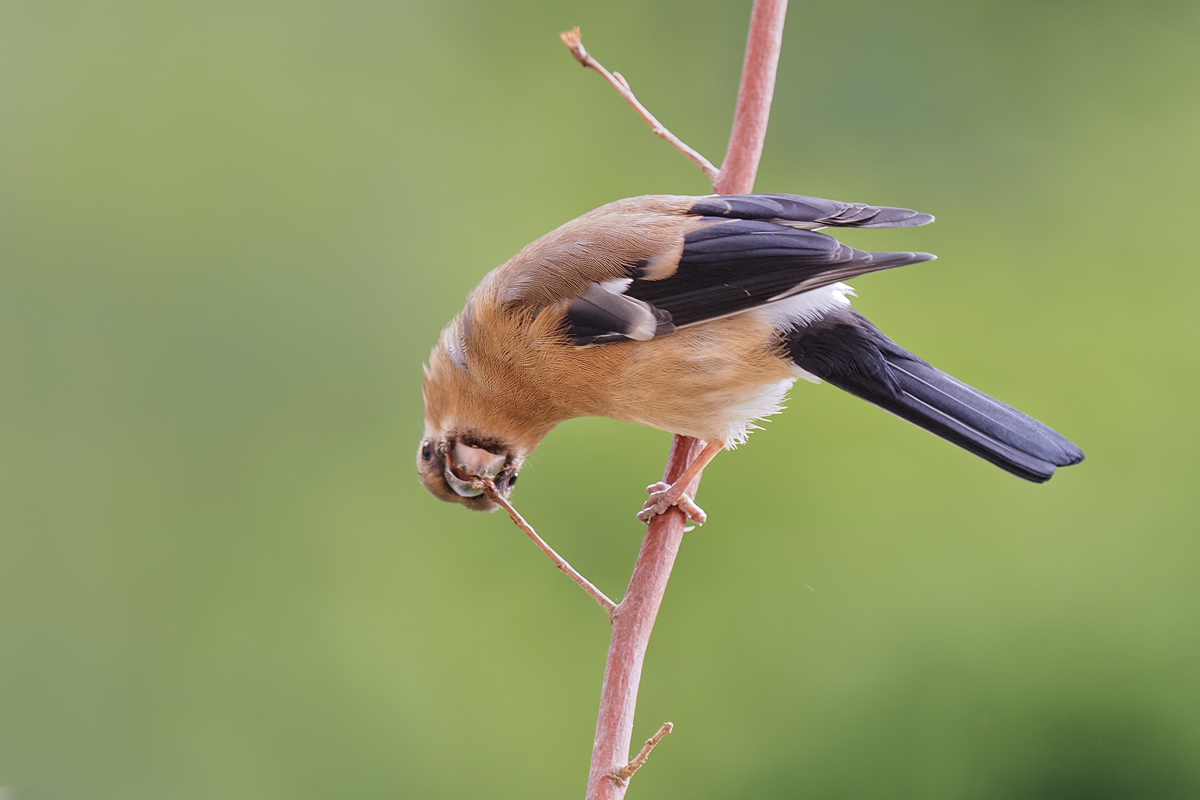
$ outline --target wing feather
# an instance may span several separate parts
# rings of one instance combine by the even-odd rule
[[[865,274],[934,259],[932,254],[915,252],[871,253],[852,248],[825,234],[763,220],[707,218],[706,222],[686,234],[677,267],[663,277],[647,275],[644,266],[632,266],[622,293],[665,314],[671,330],[736,314],[768,303]],[[576,325],[574,302],[567,312],[568,333],[577,344],[594,344],[634,337],[620,336],[619,325],[598,333],[593,325]]]
[[[480,287],[495,293],[501,303],[562,312],[567,335],[579,346],[667,336],[678,328],[725,317],[867,273],[934,259],[933,255],[916,252],[870,253],[850,247],[815,229],[826,227],[906,227],[930,223],[934,217],[911,210],[793,195],[767,194],[694,197],[661,195],[626,199],[598,208],[542,237],[494,272]]]

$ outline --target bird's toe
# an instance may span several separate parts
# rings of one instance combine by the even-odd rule
[[[679,507],[685,514],[687,519],[699,525],[706,521],[706,513],[695,502],[693,498],[685,493],[674,491],[675,487],[664,482],[659,482],[647,487],[650,497],[638,514],[638,519],[647,525],[655,517],[664,513],[673,506]]]

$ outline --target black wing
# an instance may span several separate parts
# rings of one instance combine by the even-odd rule
[[[1075,444],[1043,423],[995,399],[937,369],[895,344],[864,317],[849,309],[839,309],[810,324],[800,325],[785,335],[785,346],[795,363],[804,370],[929,431],[1022,478],[1039,483],[1047,481],[1058,467],[1080,463],[1085,455]]]
[[[811,228],[833,225],[864,227],[899,227],[926,224],[934,218],[908,209],[881,207],[789,195],[731,195],[700,199],[689,211],[700,223],[685,235],[681,254],[673,269],[644,261],[629,267],[626,279],[592,285],[584,295],[570,302],[567,313],[568,336],[579,346],[665,335],[680,327],[729,316],[777,300],[867,273],[934,259],[932,254],[907,252],[868,253],[848,246]]]

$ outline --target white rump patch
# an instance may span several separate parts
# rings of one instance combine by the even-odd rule
[[[764,315],[776,329],[782,330],[809,325],[823,317],[830,311],[851,306],[849,296],[856,296],[855,290],[847,284],[839,282],[778,300],[756,309],[755,313]],[[792,364],[791,369],[800,378],[813,383],[822,383],[821,379]]]
[[[787,328],[810,324],[834,309],[847,307],[851,304],[847,296],[855,296],[855,291],[849,285],[840,282],[768,303],[758,309],[758,313],[765,314],[777,328]]]

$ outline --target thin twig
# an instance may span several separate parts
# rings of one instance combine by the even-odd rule
[[[533,528],[517,511],[508,500],[501,496],[492,482],[480,480],[479,484],[484,490],[488,497],[505,509],[514,523],[519,528],[546,554],[559,570],[563,572],[575,582],[605,610],[611,621],[618,606],[600,590],[575,569],[539,536]]]
[[[719,171],[711,162],[672,133],[636,98],[627,80],[619,73],[611,73],[587,52],[582,43],[579,26],[560,34],[560,38],[579,62],[586,68],[590,68],[600,73],[651,127],[654,133],[669,143],[703,170],[710,180],[716,182]]]
[[[612,777],[617,781],[623,784],[627,784],[629,779],[646,763],[650,754],[664,737],[673,732],[673,723],[667,721],[660,728],[644,745],[635,758],[622,768],[612,773]]]

